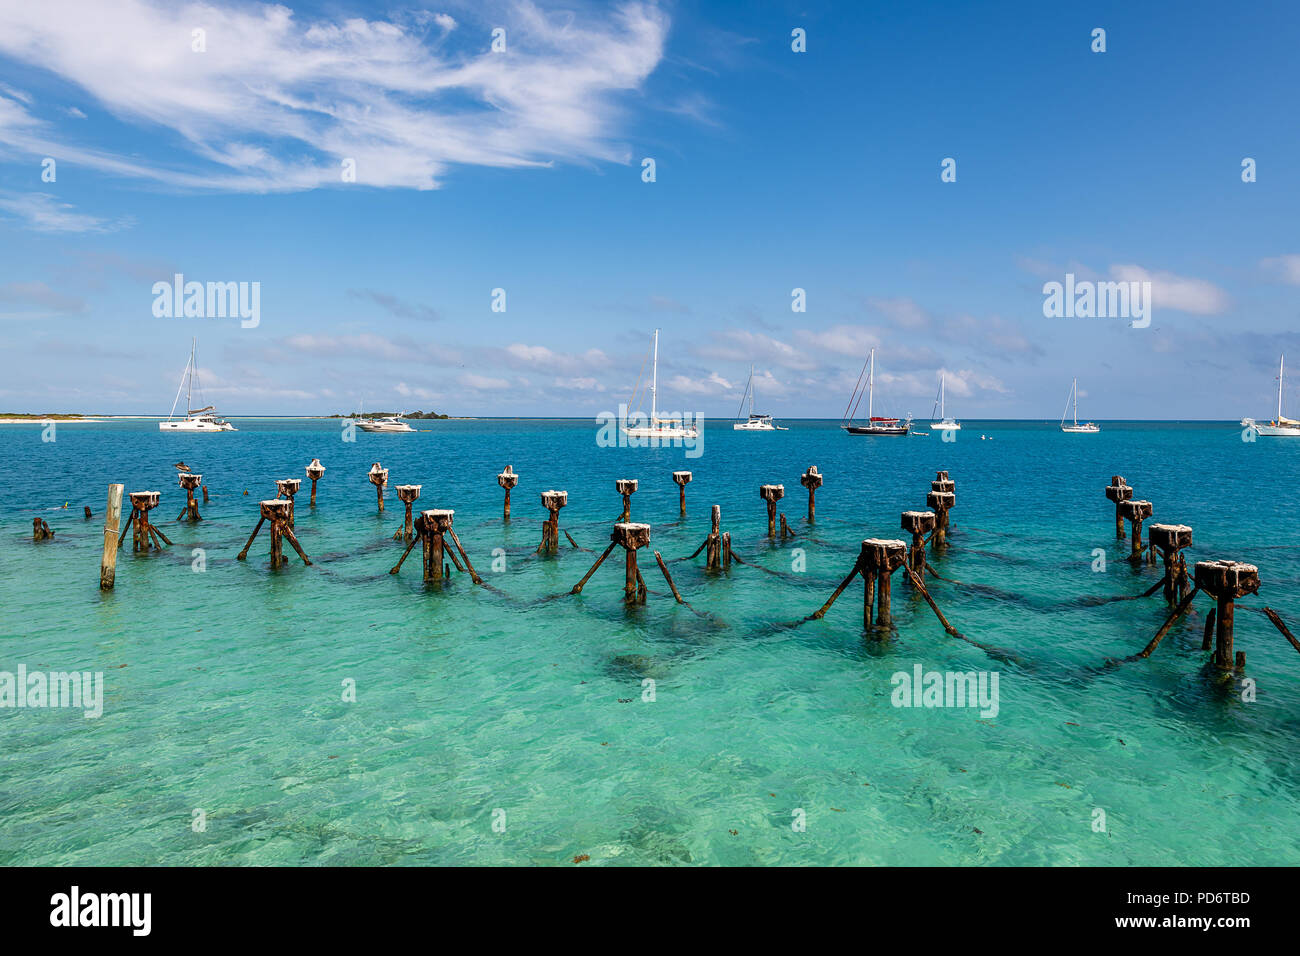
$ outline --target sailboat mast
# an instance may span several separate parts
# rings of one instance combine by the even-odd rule
[[[651,425],[654,424],[657,418],[657,358],[659,329],[655,329],[653,339],[653,357],[652,370],[651,401],[652,405],[651,412]]]
[[[870,367],[868,383],[869,393],[868,397],[869,401],[868,415],[869,423],[873,416],[874,382],[874,347],[870,353]]]
[[[754,410],[754,392],[752,383],[754,367],[751,363],[751,368],[749,378],[749,408],[750,416],[752,417]]]
[[[1280,424],[1282,420],[1283,386],[1284,364],[1284,354],[1280,357],[1279,372],[1278,411],[1276,421]]]
[[[1072,385],[1073,413],[1073,422],[1076,427],[1078,423],[1077,418],[1077,378],[1074,378]]]
[[[195,368],[196,344],[196,337],[192,339],[192,349],[190,363],[190,374],[187,380],[187,418],[193,407],[192,394],[193,377]]]
[[[946,421],[945,402],[945,375],[941,373],[940,409],[940,421]]]

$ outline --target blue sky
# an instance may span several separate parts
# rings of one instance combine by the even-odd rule
[[[1277,353],[1288,349],[1300,367],[1299,141],[1291,104],[1300,16],[1294,4],[1126,3],[445,3],[422,9],[349,2],[281,5],[55,1],[0,9],[0,411],[167,412],[194,335],[207,399],[228,414],[325,414],[356,409],[435,409],[455,415],[595,415],[628,399],[654,327],[661,327],[661,407],[731,417],[753,362],[763,409],[785,417],[839,417],[869,347],[877,347],[878,402],[890,412],[929,415],[941,369],[955,416],[1059,418],[1073,375],[1080,378],[1082,414],[1095,418],[1265,418],[1274,408]],[[1044,318],[1042,286],[1072,273],[1081,279],[1144,278],[1153,283],[1153,322],[1143,330],[1115,318]],[[260,321],[155,317],[152,284],[179,272],[189,281],[260,282]],[[956,159],[957,182],[940,182],[941,160]],[[806,290],[807,312],[791,312],[792,289]],[[1241,181],[1244,157],[1256,160],[1257,182]],[[793,29],[806,30],[807,52],[791,51]],[[656,182],[642,182],[642,158],[655,159]],[[1106,30],[1106,52],[1091,51],[1095,27]],[[495,288],[506,290],[506,312],[491,311]],[[339,174],[345,158],[356,159],[355,183]],[[490,50],[496,27],[505,29],[505,52]],[[55,160],[55,181],[42,181],[44,159]]]

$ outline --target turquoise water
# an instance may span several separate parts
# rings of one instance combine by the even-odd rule
[[[1160,574],[1127,566],[1102,489],[1117,472],[1155,505],[1155,519],[1194,526],[1193,558],[1231,557],[1260,565],[1260,599],[1300,624],[1300,558],[1292,523],[1300,441],[1242,442],[1234,425],[1108,423],[1098,436],[1064,436],[1050,423],[968,422],[957,440],[847,438],[830,422],[795,422],[782,434],[734,434],[726,423],[706,426],[704,451],[598,448],[591,421],[422,421],[419,434],[341,439],[337,422],[245,420],[234,435],[161,436],[152,421],[59,426],[55,442],[42,442],[40,426],[0,427],[0,669],[104,671],[104,716],[57,710],[0,710],[0,862],[11,864],[565,864],[585,854],[591,864],[1298,864],[1300,658],[1260,613],[1238,610],[1237,635],[1258,700],[1207,671],[1200,643],[1206,598],[1147,661],[1101,671],[1102,660],[1140,651],[1166,616],[1160,597],[1091,606],[1080,598],[1141,593]],[[860,585],[854,584],[822,621],[778,628],[817,609],[852,565],[863,536],[898,537],[898,512],[920,507],[939,468],[958,483],[951,549],[937,559],[933,597],[963,633],[1018,655],[1008,664],[944,633],[928,608],[894,578],[895,633],[887,641],[863,635]],[[556,559],[530,556],[540,539],[539,490],[568,489],[561,523],[583,547],[602,549],[621,507],[614,478],[641,479],[631,509],[666,559],[685,557],[703,541],[714,502],[740,556],[777,574],[737,565],[728,577],[705,574],[702,557],[669,565],[682,594],[702,616],[674,603],[649,554],[639,564],[652,593],[646,607],[623,608],[621,550],[576,597],[564,596],[596,556],[567,547]],[[421,507],[454,507],[456,530],[491,591],[458,574],[440,591],[422,585],[418,550],[395,578],[401,505],[391,496],[381,517],[365,473],[375,459],[390,469],[390,484],[422,483]],[[114,592],[97,590],[105,492],[110,480],[164,493],[154,518],[176,545],[158,556],[121,555]],[[300,477],[313,456],[327,466],[314,512],[299,495],[298,536],[314,564],[270,570],[265,532],[242,563],[235,559],[277,477]],[[1001,702],[993,720],[966,708],[896,709],[890,676],[920,664],[928,671],[997,671]],[[183,460],[202,473],[213,496],[197,526],[173,521],[185,500],[170,463]],[[783,482],[793,541],[769,543],[758,484]],[[812,528],[798,476],[813,463],[826,475]],[[508,463],[522,476],[505,527],[496,473]],[[683,522],[670,472],[693,470]],[[42,514],[57,533],[53,542],[30,541],[31,516]],[[206,550],[206,571],[192,571],[193,548]],[[1109,557],[1105,573],[1093,572],[1096,547]],[[655,680],[655,701],[641,700],[645,677]],[[492,571],[495,548],[505,549],[505,571]],[[355,681],[356,702],[342,700],[345,680]]]

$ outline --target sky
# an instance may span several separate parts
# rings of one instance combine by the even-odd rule
[[[629,400],[656,328],[660,329],[659,407],[720,419],[736,415],[752,363],[759,410],[781,417],[841,418],[869,350],[876,348],[876,412],[930,416],[941,374],[951,416],[1057,420],[1077,376],[1081,419],[1268,419],[1276,409],[1277,359],[1288,351],[1300,370],[1300,130],[1294,116],[1300,7],[1293,3],[847,3],[482,0],[409,7],[352,2],[266,4],[136,0],[0,0],[0,412],[168,413],[195,337],[204,399],[229,416],[433,410],[454,415],[595,417]],[[1119,317],[1046,316],[1044,285],[1075,282],[1150,281],[1150,325]],[[256,320],[169,309],[156,289],[179,273],[187,283],[241,283],[258,294]]]

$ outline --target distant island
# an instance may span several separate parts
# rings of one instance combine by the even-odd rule
[[[328,418],[357,418],[372,419],[396,417],[411,419],[448,419],[449,415],[432,412],[415,411],[406,413],[385,412],[355,413],[346,415],[332,414]]]
[[[60,413],[44,414],[22,413],[0,413],[0,423],[9,422],[17,423],[35,421],[76,421],[87,420],[87,416],[79,414],[64,414]]]

